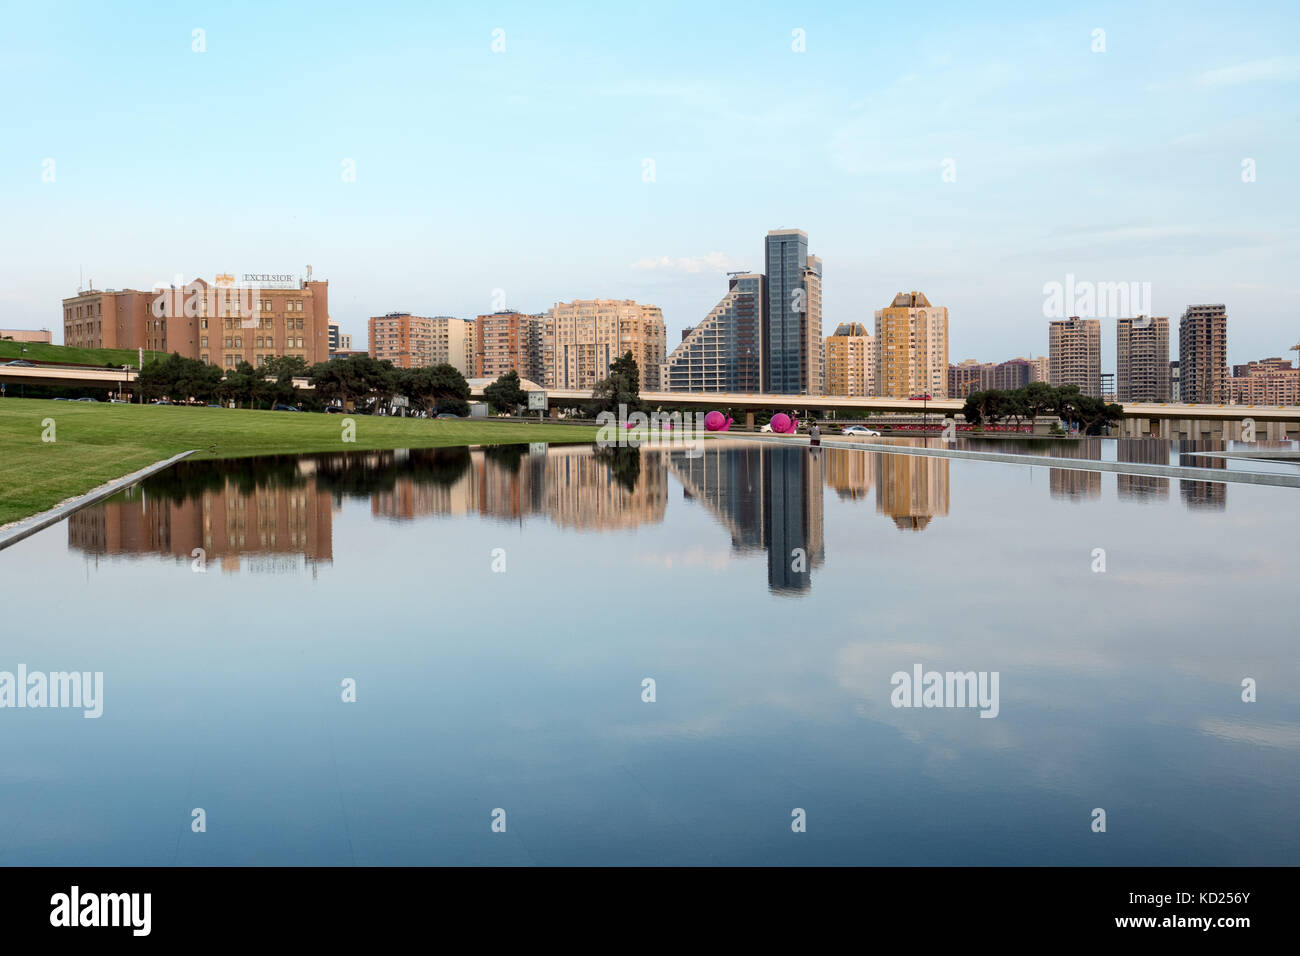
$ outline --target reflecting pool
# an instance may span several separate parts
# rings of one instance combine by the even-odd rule
[[[0,671],[102,673],[102,716],[53,707],[0,708],[0,863],[20,864],[1293,864],[1300,861],[1300,678],[1296,618],[1300,500],[1293,489],[718,440],[693,449],[530,445],[184,463],[0,553],[4,597]],[[919,672],[998,674],[996,717],[973,706],[898,706],[898,680]],[[1194,451],[1096,445],[1098,458],[1180,462]],[[1093,832],[1095,808],[1106,811],[1106,832]]]

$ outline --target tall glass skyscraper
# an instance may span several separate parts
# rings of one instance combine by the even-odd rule
[[[766,345],[763,370],[763,392],[818,395],[823,393],[824,345],[821,330],[821,261],[808,253],[808,236],[801,230],[772,230],[767,234],[765,246],[765,269],[767,277],[767,305],[763,332]]]

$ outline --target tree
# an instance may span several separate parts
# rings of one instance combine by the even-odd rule
[[[1054,388],[1046,382],[1030,382],[1020,390],[1021,398],[1025,411],[1031,422],[1037,417],[1053,407],[1054,399]]]
[[[451,413],[467,415],[469,411],[467,401],[470,395],[470,387],[460,371],[450,364],[442,364],[406,370],[398,370],[395,379],[396,388],[409,398],[413,405],[426,411],[461,409]]]
[[[526,404],[528,399],[527,392],[522,389],[517,371],[512,370],[500,376],[495,382],[484,387],[484,398],[495,411],[502,413],[515,410],[518,406]]]
[[[238,407],[243,407],[246,402],[251,406],[260,380],[258,373],[251,364],[242,360],[234,369],[226,373],[225,378],[220,387],[220,392],[223,397],[235,401]]]
[[[639,396],[639,369],[630,350],[610,364],[610,373],[608,377],[597,382],[593,388],[593,398],[587,407],[589,414],[595,415],[604,412],[617,413],[620,405],[624,405],[629,412],[640,409],[641,403]]]
[[[379,361],[368,356],[353,356],[314,365],[310,371],[311,384],[322,400],[327,403],[337,401],[346,406],[368,398],[386,399],[396,392],[397,371],[388,360]]]

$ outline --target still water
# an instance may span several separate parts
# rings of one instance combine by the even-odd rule
[[[78,709],[0,709],[0,864],[1294,864],[1300,861],[1300,671],[1296,640],[1299,500],[1292,489],[717,441],[701,451],[528,446],[278,458],[180,466],[1,553],[0,670],[103,672],[103,716],[86,720]],[[999,674],[997,717],[969,707],[893,707],[892,674],[922,669]],[[1257,681],[1257,702],[1242,702],[1244,678]],[[1106,832],[1093,832],[1094,808],[1106,810]],[[791,830],[795,809],[805,811],[806,833]]]

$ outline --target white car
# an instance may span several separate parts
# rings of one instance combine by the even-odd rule
[[[842,434],[852,436],[879,437],[882,433],[860,425],[850,425],[842,429]]]
[[[771,433],[772,429],[770,424],[763,424],[760,429],[760,433]]]

